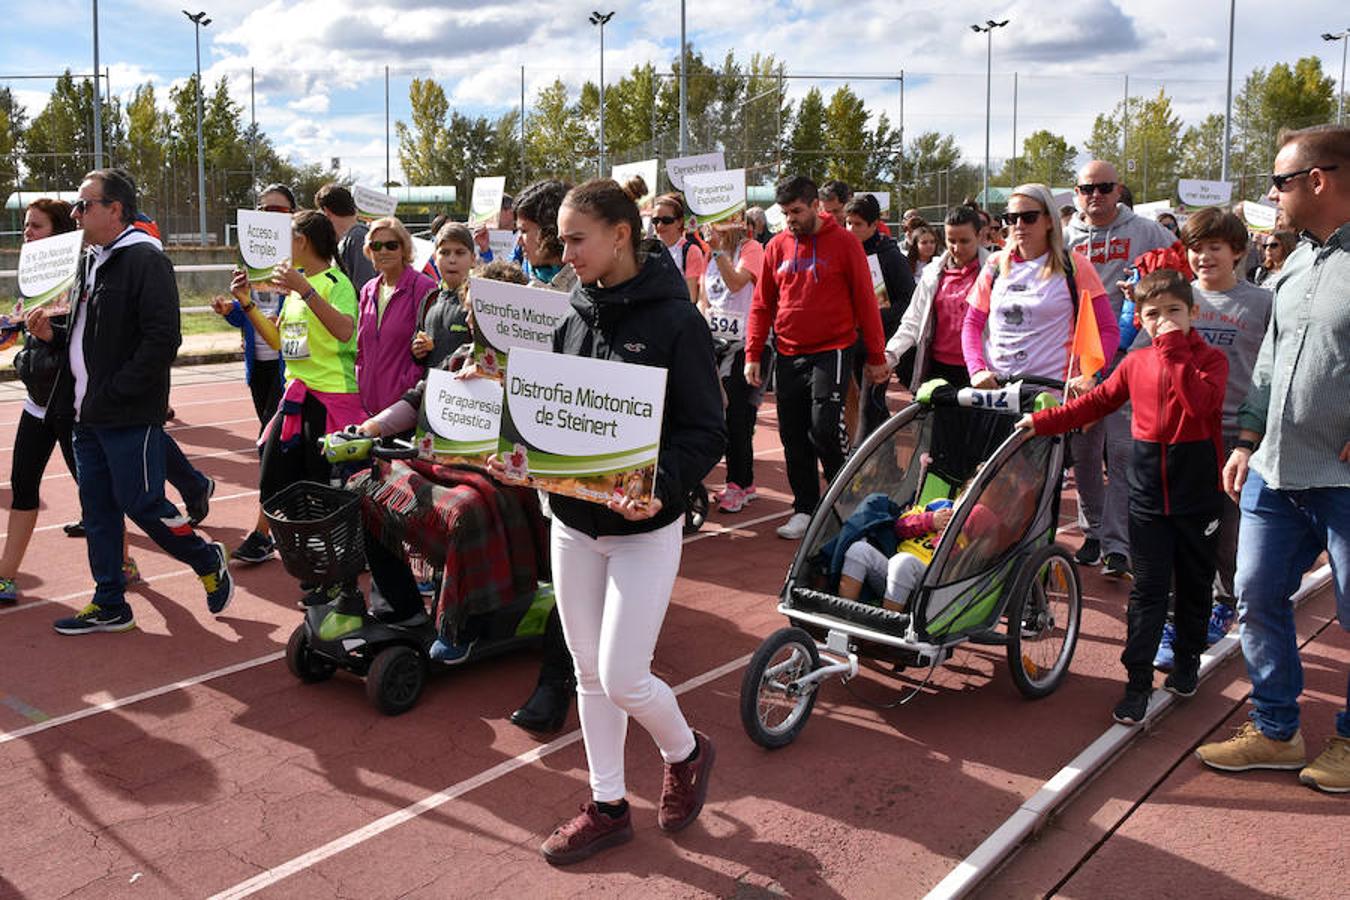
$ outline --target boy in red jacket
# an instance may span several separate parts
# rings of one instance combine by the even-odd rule
[[[1136,575],[1128,607],[1128,637],[1120,659],[1129,673],[1125,696],[1112,713],[1116,722],[1133,725],[1144,719],[1153,682],[1152,665],[1166,618],[1169,590],[1176,576],[1175,666],[1164,682],[1164,689],[1187,698],[1196,692],[1200,654],[1205,647],[1221,505],[1222,410],[1228,371],[1228,359],[1190,326],[1195,303],[1190,284],[1175,270],[1158,270],[1141,279],[1135,289],[1136,313],[1153,344],[1130,355],[1102,385],[1063,406],[1024,416],[1018,425],[1040,434],[1064,433],[1100,419],[1132,400],[1133,453],[1129,472],[1129,534]]]

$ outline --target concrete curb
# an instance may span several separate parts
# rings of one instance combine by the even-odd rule
[[[178,367],[192,366],[230,362],[242,362],[244,357],[243,350],[204,350],[180,354],[174,361],[173,366]],[[0,366],[0,383],[18,380],[18,374],[11,361]]]

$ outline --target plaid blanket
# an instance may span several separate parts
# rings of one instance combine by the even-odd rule
[[[494,611],[534,594],[538,581],[549,579],[549,544],[536,490],[498,484],[480,471],[416,460],[377,462],[374,468],[353,478],[346,487],[363,495],[362,518],[371,535],[394,553],[403,554],[410,548],[444,572],[434,612],[441,634],[454,641],[467,616]]]

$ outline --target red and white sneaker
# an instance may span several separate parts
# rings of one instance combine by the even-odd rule
[[[737,484],[728,482],[724,490],[718,494],[718,508],[721,512],[728,513],[740,512],[744,507],[746,501],[744,492]]]

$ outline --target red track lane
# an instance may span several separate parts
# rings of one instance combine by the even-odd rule
[[[1032,704],[1019,698],[995,647],[960,651],[912,703],[886,712],[869,707],[835,682],[826,685],[809,725],[792,748],[769,754],[747,741],[738,720],[739,670],[690,691],[680,701],[692,723],[715,737],[719,755],[710,802],[698,824],[673,840],[656,830],[653,807],[660,783],[660,761],[641,727],[631,728],[629,770],[638,836],[634,844],[563,872],[546,866],[535,850],[542,837],[586,798],[584,755],[579,741],[297,872],[263,891],[269,896],[566,896],[593,889],[647,896],[764,896],[780,890],[799,897],[915,896],[932,886],[1053,773],[1105,728],[1121,687],[1118,664],[1126,586],[1087,573],[1083,630],[1072,676],[1053,697]],[[534,684],[538,654],[526,652],[465,667],[433,680],[418,707],[400,719],[383,718],[366,703],[360,681],[342,676],[316,687],[298,684],[279,662],[268,662],[0,744],[0,787],[11,813],[0,861],[0,896],[203,896],[226,890],[540,746],[503,720]],[[299,618],[296,587],[277,562],[237,571],[241,589],[224,617],[208,616],[196,577],[137,535],[133,551],[151,582],[132,597],[140,629],[130,634],[64,638],[49,630],[52,617],[85,603],[90,585],[82,546],[55,529],[37,533],[25,567],[23,605],[0,617],[6,660],[0,675],[0,730],[6,731],[277,653]],[[794,546],[773,536],[776,519],[689,543],[654,667],[674,686],[741,658],[784,622],[773,606]],[[191,427],[177,433],[190,456],[245,448],[256,429],[241,421],[252,410],[243,385],[212,368],[174,379],[179,419]],[[204,457],[199,466],[218,481],[217,496],[247,495],[215,503],[203,531],[233,547],[245,534],[256,512],[256,457],[246,451]],[[759,501],[737,516],[714,515],[709,528],[788,512],[787,494],[770,405],[757,433]],[[72,520],[78,508],[72,483],[54,462],[39,526]],[[872,700],[891,700],[898,682],[868,672],[852,688]]]

